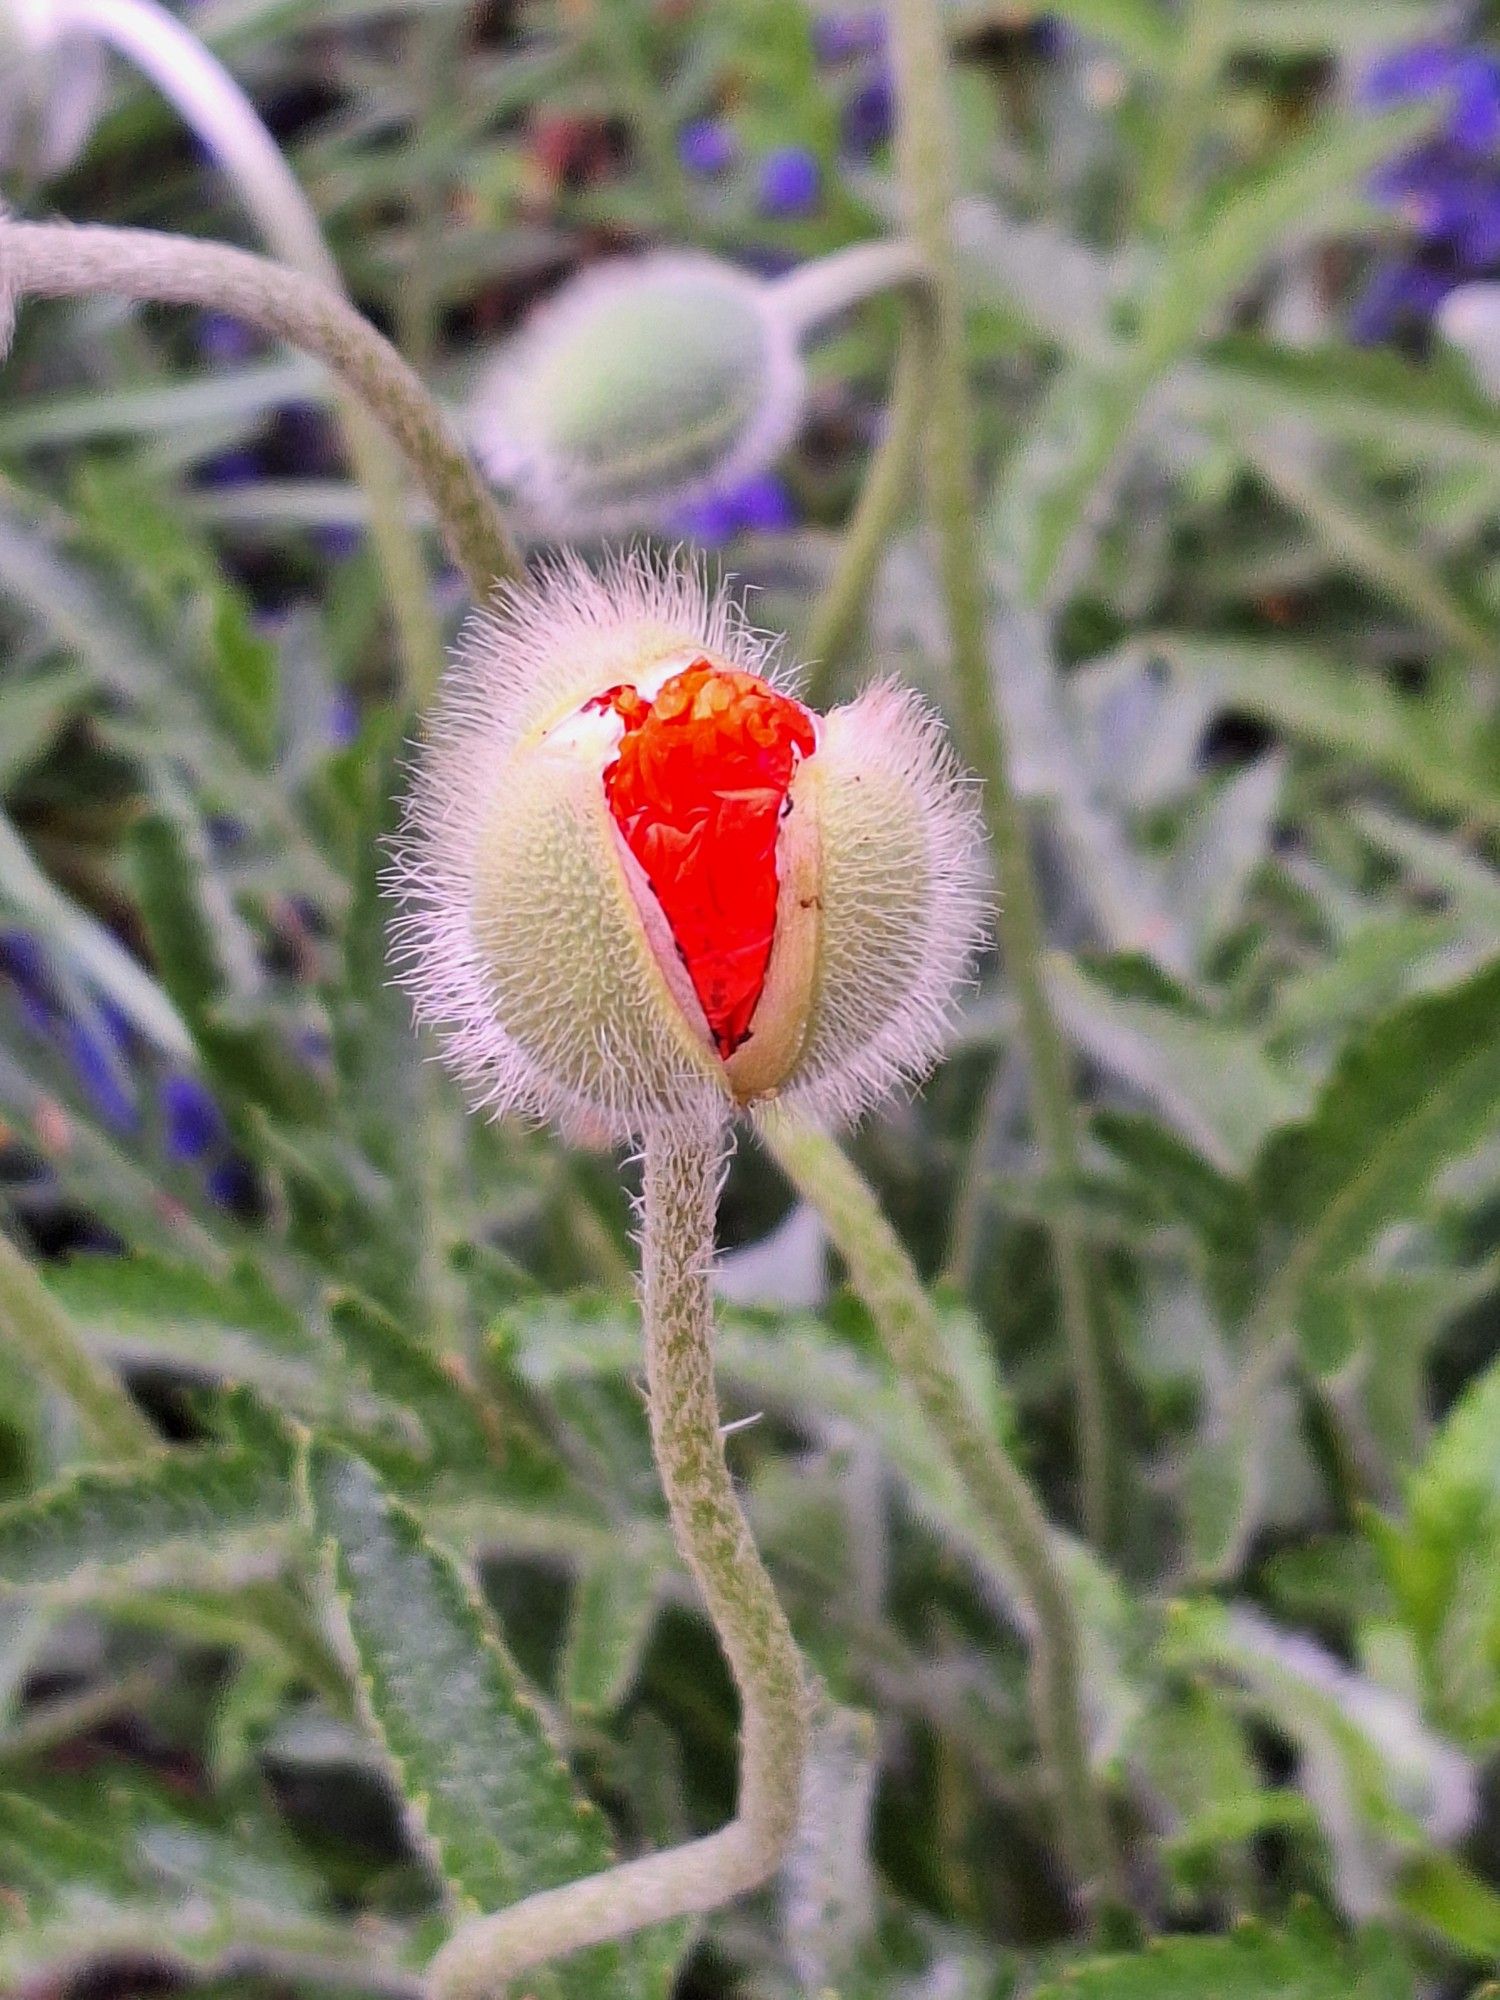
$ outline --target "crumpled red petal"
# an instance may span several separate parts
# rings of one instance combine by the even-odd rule
[[[667,681],[652,702],[630,687],[614,688],[588,706],[614,709],[625,725],[617,757],[603,776],[612,815],[659,901],[722,1057],[728,1058],[745,1040],[765,982],[777,915],[776,840],[796,763],[816,748],[811,713],[757,676],[699,660]]]

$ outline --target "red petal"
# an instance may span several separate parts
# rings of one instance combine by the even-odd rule
[[[666,682],[649,706],[634,688],[618,687],[589,705],[615,708],[625,725],[617,759],[604,772],[606,796],[616,823],[656,894],[723,1058],[744,1042],[762,991],[775,930],[778,888],[775,860],[777,832],[796,763],[816,746],[809,712],[756,676],[698,661]]]

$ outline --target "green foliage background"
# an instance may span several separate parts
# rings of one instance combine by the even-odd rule
[[[1479,1992],[1500,1956],[1500,1147],[1498,411],[1452,355],[1350,347],[1336,307],[1393,226],[1365,201],[1367,174],[1422,122],[1350,110],[1339,82],[1360,51],[1427,31],[1431,10],[1402,0],[1068,1],[1069,61],[1045,63],[1007,9],[955,5],[965,252],[995,670],[1049,902],[1051,996],[1079,1066],[1088,1133],[1081,1185],[1052,1185],[1029,1139],[1007,982],[987,964],[942,1073],[854,1142],[941,1303],[970,1399],[1041,1488],[1085,1622],[1095,1745],[1151,1941],[1103,1956],[1081,1934],[1050,1855],[1012,1591],[964,1492],[847,1296],[783,1288],[805,1218],[747,1139],[727,1188],[721,1374],[737,1474],[799,1638],[826,1687],[812,1814],[778,1891],[705,1925],[580,1958],[536,1986],[577,2000],[810,1993],[1097,2000],[1405,2000]],[[103,1438],[0,1339],[0,1985],[130,1995],[162,1976],[217,1993],[409,1995],[452,1920],[719,1822],[732,1806],[735,1708],[660,1508],[640,1398],[628,1200],[614,1162],[464,1117],[389,989],[377,872],[408,731],[369,556],[334,561],[316,532],[356,520],[309,365],[270,351],[204,359],[181,315],[28,309],[0,389],[0,918],[40,948],[57,1015],[0,979],[0,1203],[94,1367],[123,1375],[161,1442]],[[192,20],[271,112],[355,293],[451,398],[530,299],[597,249],[663,242],[808,257],[893,226],[889,163],[848,164],[801,0],[474,9],[442,0],[206,0]],[[816,350],[813,417],[784,466],[803,522],[726,552],[795,649],[832,571],[886,395],[897,316],[874,305]],[[87,151],[64,176],[10,189],[25,210],[236,236],[239,218],[156,99],[117,76]],[[1084,1548],[1046,1232],[1065,1209],[1084,1232],[1111,1369],[1114,1519],[1107,1547]],[[895,670],[946,700],[942,612],[914,492],[841,681]],[[678,167],[677,127],[727,101],[743,146],[806,145],[826,177],[814,215],[766,222],[744,177],[705,187]],[[226,1119],[215,1181],[171,1148],[161,1087],[199,1077]],[[249,443],[259,458],[237,484],[204,473]],[[550,174],[560,130],[595,164]],[[1322,302],[1313,338],[1288,331],[1309,291]],[[340,690],[359,718],[343,742],[328,723]]]

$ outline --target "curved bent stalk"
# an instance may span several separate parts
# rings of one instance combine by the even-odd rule
[[[156,0],[54,0],[49,16],[56,31],[74,30],[95,36],[132,63],[151,80],[211,152],[276,258],[341,293],[343,278],[327,246],[313,207],[247,96],[209,50]],[[430,696],[444,659],[441,628],[432,605],[421,544],[404,516],[399,472],[383,437],[359,402],[341,394],[337,406],[353,469],[368,501],[371,533],[405,666],[410,698],[418,705]]]
[[[880,1335],[897,1373],[910,1390],[988,1524],[1007,1575],[1013,1575],[1024,1601],[1032,1663],[1031,1700],[1037,1733],[1052,1783],[1061,1849],[1091,1913],[1123,1903],[1122,1876],[1106,1811],[1089,1766],[1078,1622],[1045,1516],[1029,1483],[1000,1443],[977,1423],[944,1349],[941,1328],[926,1288],[866,1182],[833,1138],[782,1113],[770,1112],[758,1121],[762,1139],[788,1178],[821,1219]]]
[[[399,446],[432,502],[450,548],[478,601],[485,601],[497,579],[519,576],[522,566],[496,502],[433,398],[399,354],[340,294],[277,263],[236,249],[161,233],[100,227],[9,222],[0,217],[0,327],[21,296],[73,297],[105,292],[143,300],[205,307],[230,313],[322,359]]]
[[[714,1219],[725,1140],[720,1124],[688,1120],[648,1130],[644,1152],[642,1264],[651,1433],[677,1544],[700,1587],[742,1700],[742,1768],[737,1817],[713,1835],[538,1895],[461,1927],[428,1969],[433,2000],[497,2000],[509,1981],[546,1960],[686,1914],[713,1909],[763,1884],[781,1863],[798,1819],[811,1699],[799,1655],[733,1488],[725,1457],[713,1377],[711,1271]]]

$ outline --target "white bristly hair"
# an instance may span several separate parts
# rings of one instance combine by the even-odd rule
[[[642,1051],[616,1029],[643,975],[636,963],[625,968],[624,989],[591,1024],[596,1059],[593,1086],[586,1089],[521,1043],[508,1025],[506,982],[496,966],[506,940],[481,933],[476,914],[491,859],[489,837],[505,794],[531,792],[515,753],[600,692],[701,655],[774,680],[779,641],[754,629],[722,584],[711,584],[703,566],[676,555],[662,561],[630,550],[610,556],[595,573],[571,553],[547,561],[522,583],[504,586],[465,626],[419,750],[386,884],[404,909],[392,933],[394,963],[420,1022],[435,1030],[441,1051],[480,1110],[556,1121],[570,1132],[625,1139],[640,1128],[642,1082],[630,1069]],[[561,909],[540,936],[553,883],[533,880],[520,886],[512,944],[521,966],[539,992],[558,980],[558,1008],[568,1003],[566,972],[588,973],[577,961],[601,940],[567,936]],[[703,1073],[681,1074],[673,1063],[672,1088],[690,1095],[704,1088]],[[601,869],[621,870],[623,847],[588,856]],[[567,825],[584,843],[599,829]]]
[[[624,553],[594,572],[567,556],[503,592],[467,625],[419,756],[388,883],[405,909],[394,934],[399,977],[478,1107],[554,1120],[570,1132],[624,1141],[664,1114],[727,1110],[736,1086],[720,1062],[660,908],[609,816],[601,777],[612,751],[612,718],[578,715],[588,700],[622,683],[649,690],[699,656],[782,684],[775,640],[750,628],[736,604],[694,564]],[[822,720],[796,808],[817,815],[817,893],[816,952],[804,1019],[776,1088],[802,1109],[829,1122],[850,1121],[890,1089],[916,1083],[941,1053],[956,994],[983,933],[985,866],[976,803],[935,716],[907,691],[885,683]]]
[[[801,1057],[784,1091],[789,1101],[822,1123],[846,1125],[892,1091],[916,1086],[936,1062],[947,1040],[957,999],[985,936],[990,881],[975,783],[964,775],[939,718],[911,690],[885,681],[826,716],[817,757],[823,863],[820,962],[811,1021]]]

